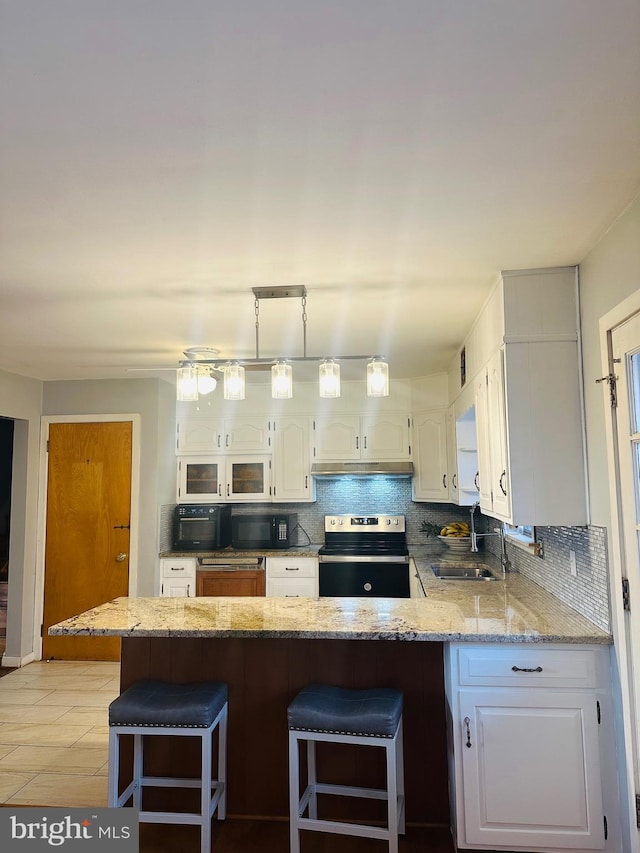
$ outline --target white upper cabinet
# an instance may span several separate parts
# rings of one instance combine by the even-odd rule
[[[258,416],[244,416],[231,418],[196,418],[177,420],[177,451],[180,455],[191,453],[203,454],[215,452],[252,453],[269,451],[271,444],[273,422],[266,417]]]
[[[473,378],[478,446],[480,501],[483,512],[516,525],[583,525],[587,523],[586,490],[575,268],[569,267],[504,273],[470,335],[469,352],[488,354],[484,363],[473,367]]]
[[[449,502],[447,443],[447,413],[445,409],[417,414],[413,419],[414,463],[414,474],[412,482],[412,496],[414,501]]]
[[[314,419],[314,459],[320,461],[347,461],[368,460],[372,461],[395,460],[409,460],[411,455],[410,438],[410,418],[408,414],[383,413],[365,416],[343,414],[319,417]]]
[[[261,501],[270,500],[272,492],[271,479],[271,456],[266,456],[230,455],[183,456],[178,458],[177,503],[206,503],[220,501]]]
[[[315,500],[315,482],[310,475],[311,454],[310,441],[310,421],[308,417],[278,417],[274,423],[273,470],[273,502],[309,502]]]

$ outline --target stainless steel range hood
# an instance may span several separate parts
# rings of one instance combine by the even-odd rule
[[[407,478],[413,476],[413,462],[393,462],[385,461],[383,462],[325,462],[313,463],[311,467],[311,475],[318,478],[360,477],[381,475],[398,478],[403,477]]]

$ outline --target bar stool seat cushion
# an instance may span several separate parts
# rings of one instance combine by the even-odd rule
[[[347,735],[393,738],[395,734],[403,711],[403,696],[401,691],[390,688],[358,689],[348,689],[322,684],[312,684],[302,689],[288,707],[288,726],[290,730],[297,730]]]
[[[228,689],[225,682],[204,682],[177,684],[153,680],[141,680],[132,685],[109,705],[109,726],[142,726],[157,727],[206,728],[211,725],[227,700]]]

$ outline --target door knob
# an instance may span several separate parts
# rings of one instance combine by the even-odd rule
[[[115,560],[118,562],[122,562],[126,560],[127,556],[127,554],[123,552],[121,552],[116,556]]]

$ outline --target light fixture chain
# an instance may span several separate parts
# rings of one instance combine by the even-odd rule
[[[256,347],[256,359],[260,358],[259,353],[259,300],[256,296],[254,305],[255,317],[255,325]]]
[[[301,297],[302,309],[303,337],[303,356],[306,357],[307,355],[307,324],[306,301],[307,303],[306,293]]]

